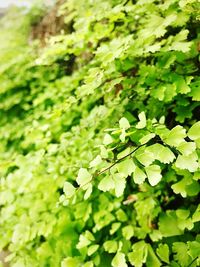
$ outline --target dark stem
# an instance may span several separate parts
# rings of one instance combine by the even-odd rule
[[[198,258],[198,255],[195,259],[194,257],[194,261],[193,259],[192,262],[186,267],[190,267]]]
[[[130,156],[135,152],[141,147],[147,144],[148,143],[143,143],[145,144],[140,145],[137,147],[132,151],[128,154],[115,161],[115,162],[108,167],[97,173],[97,175],[99,175],[109,170],[118,163],[122,161],[124,159]]]

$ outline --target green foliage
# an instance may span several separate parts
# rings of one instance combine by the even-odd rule
[[[0,21],[3,30],[0,34],[1,48],[0,87],[0,176],[0,249],[6,249],[10,252],[7,259],[12,267],[39,267],[43,266],[58,267],[91,267],[96,266],[109,267],[142,266],[153,267],[162,266],[183,267],[200,265],[200,207],[198,203],[200,171],[199,166],[200,144],[199,99],[200,82],[199,73],[200,2],[194,0],[136,1],[102,0],[91,1],[67,0],[60,7],[59,11],[64,17],[66,25],[71,25],[71,33],[65,33],[65,28],[59,35],[51,37],[46,47],[41,48],[38,41],[27,43],[29,31],[39,13],[33,10],[28,13],[19,10],[11,12]]]

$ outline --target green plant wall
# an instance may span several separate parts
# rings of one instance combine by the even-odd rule
[[[200,110],[200,2],[195,0],[146,0],[130,1],[108,0],[69,0],[62,3],[59,12],[65,19],[66,26],[59,35],[51,37],[46,46],[41,48],[38,41],[26,42],[35,16],[34,10],[27,13],[18,13],[21,20],[14,23],[13,14],[6,18],[12,26],[3,29],[0,35],[1,45],[5,47],[0,52],[1,65],[0,72],[0,248],[8,252],[7,260],[12,267],[114,267],[141,266],[154,267],[166,266],[175,267],[194,267],[200,265],[200,223],[199,186]],[[70,28],[70,33],[65,33],[66,27]]]

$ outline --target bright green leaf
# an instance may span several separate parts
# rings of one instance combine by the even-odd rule
[[[160,259],[166,263],[169,263],[169,248],[167,244],[159,244],[159,245],[156,251],[158,256],[159,256]]]
[[[99,190],[103,191],[105,192],[110,190],[114,188],[115,187],[115,183],[114,182],[112,176],[108,175],[107,176],[103,178],[100,182],[98,186]]]
[[[125,129],[126,130],[130,128],[130,125],[128,120],[124,117],[119,120],[119,125],[121,129]]]
[[[169,133],[164,140],[168,145],[178,147],[183,141],[184,143],[184,139],[186,136],[186,131],[182,126],[178,125],[179,126],[174,127]]]
[[[139,140],[141,144],[145,144],[146,143],[150,140],[155,137],[155,134],[153,133],[149,133],[151,134],[147,134],[147,135],[143,137]]]
[[[115,194],[118,198],[119,197],[123,194],[126,184],[126,180],[119,174],[115,174],[113,177],[115,184]]]
[[[113,240],[110,240],[106,241],[103,245],[103,246],[106,252],[107,251],[109,253],[115,253],[116,252],[118,248],[118,244],[117,241]]]
[[[92,180],[92,175],[86,170],[88,169],[82,168],[81,168],[78,173],[77,182],[80,186],[83,186],[88,183]]]
[[[138,115],[139,119],[139,121],[137,125],[136,126],[137,129],[142,129],[146,127],[146,116],[144,111],[142,112]]]
[[[191,140],[195,140],[200,138],[200,121],[197,122],[190,128],[188,132],[188,136]]]
[[[161,172],[160,166],[156,165],[152,165],[145,167],[145,172],[146,170],[148,180],[151,185],[154,186],[159,183],[162,177]]]
[[[118,172],[123,174],[125,178],[126,177],[129,176],[134,172],[136,167],[132,159],[126,159],[121,162],[117,164],[117,166]]]
[[[146,262],[146,266],[149,267],[153,266],[156,267],[160,267],[161,265],[161,263],[154,252],[154,251],[151,246],[152,245],[148,244],[148,252]]]
[[[76,257],[72,258],[74,257],[69,257],[65,258],[63,261],[62,259],[61,267],[77,267],[81,266],[80,262]]]
[[[128,225],[122,228],[122,234],[127,240],[131,240],[130,239],[134,234],[134,228],[130,225]]]
[[[144,241],[140,241],[136,243],[132,246],[132,252],[128,253],[128,257],[131,264],[136,267],[142,267],[143,265],[146,261],[148,251],[148,247],[146,243]]]
[[[99,154],[95,159],[90,162],[90,168],[95,167],[101,163],[102,161],[101,157]]]
[[[108,145],[112,143],[113,142],[113,138],[108,134],[105,134],[103,141],[104,146],[105,145]]]
[[[128,265],[127,266],[126,261],[124,253],[120,252],[117,252],[117,253],[113,259],[111,265],[114,267],[127,267]]]
[[[98,250],[99,246],[100,245],[96,244],[94,245],[90,245],[92,246],[88,247],[88,251],[87,252],[88,256],[90,256],[96,252]]]
[[[147,176],[146,175],[140,168],[136,166],[133,176],[133,179],[136,184],[142,184],[145,180]]]
[[[196,148],[196,144],[193,142],[183,142],[178,146],[178,150],[185,156],[187,156],[194,152]]]
[[[190,171],[190,172],[194,172],[198,169],[199,165],[197,161],[198,160],[198,156],[197,156],[196,152],[194,152],[192,153],[187,156],[178,155],[177,159],[175,163],[176,167],[180,168],[181,169],[186,169]]]
[[[71,198],[74,194],[76,190],[74,186],[70,183],[69,182],[65,182],[64,185],[63,190],[65,194],[65,195],[67,198]]]

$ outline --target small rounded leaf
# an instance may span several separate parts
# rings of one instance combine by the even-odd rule
[[[137,129],[142,129],[146,127],[146,116],[144,111],[142,112],[138,115],[139,119],[139,121],[136,126]]]
[[[127,267],[128,265],[127,266],[126,261],[124,253],[120,252],[117,252],[117,253],[113,259],[111,265],[114,267]]]
[[[130,125],[128,120],[124,117],[119,120],[119,125],[121,129],[125,129],[125,130],[131,127],[130,126]]]
[[[154,186],[159,183],[162,177],[161,172],[160,166],[156,165],[151,165],[147,167],[145,167],[145,172],[146,170],[147,175],[150,185]]]
[[[63,190],[65,194],[65,195],[67,198],[71,198],[74,194],[76,189],[75,188],[71,183],[67,182],[65,182],[64,185]]]
[[[92,175],[86,170],[88,169],[82,168],[81,168],[78,173],[78,176],[76,180],[79,185],[82,186],[83,186],[92,180]]]
[[[136,184],[142,184],[145,180],[147,176],[146,175],[141,169],[137,166],[135,169],[133,176],[133,179]]]
[[[107,175],[107,176],[103,178],[100,182],[98,186],[98,189],[105,192],[110,190],[114,188],[115,185],[113,180],[111,176],[109,175]]]
[[[110,240],[106,241],[103,245],[103,246],[106,252],[107,251],[109,253],[115,253],[116,252],[118,248],[118,244],[117,241],[113,240]]]
[[[90,162],[90,168],[95,167],[101,163],[102,161],[101,157],[99,154],[97,157]]]
[[[99,246],[98,244],[94,244],[96,245],[92,245],[89,247],[87,252],[88,256],[90,256],[96,252],[98,250]]]
[[[105,145],[108,145],[112,143],[113,142],[113,138],[108,134],[105,134],[103,141],[104,146]]]
[[[195,140],[200,138],[200,121],[197,122],[190,128],[188,132],[188,136],[191,140]]]

